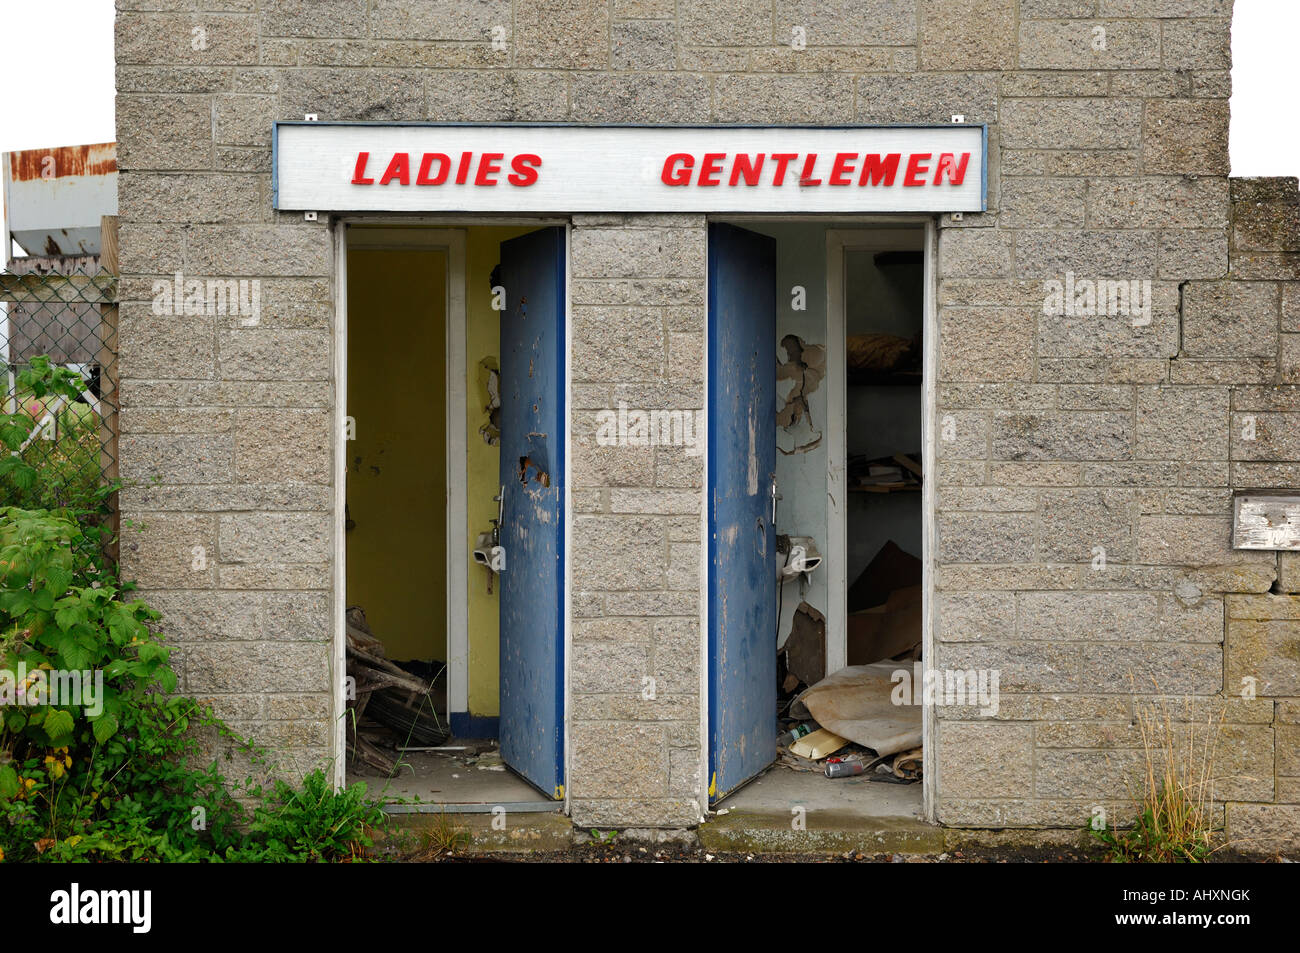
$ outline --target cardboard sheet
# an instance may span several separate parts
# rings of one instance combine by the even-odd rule
[[[922,708],[918,705],[894,705],[890,698],[895,685],[890,676],[900,669],[911,675],[910,663],[878,663],[873,665],[849,666],[831,675],[806,691],[800,699],[812,717],[827,731],[869,748],[881,756],[914,749],[922,744]]]

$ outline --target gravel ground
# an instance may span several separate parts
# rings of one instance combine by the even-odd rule
[[[708,852],[701,848],[675,845],[644,845],[632,843],[612,844],[533,852],[440,852],[433,850],[413,852],[398,859],[403,862],[476,863],[738,863],[765,864],[806,863],[899,863],[918,864],[947,863],[951,864],[972,863],[1026,864],[1031,863],[1104,863],[1108,858],[1103,852],[1064,847],[1036,848],[975,848],[937,854],[791,853],[784,852],[750,853]],[[1266,858],[1248,857],[1224,851],[1214,854],[1211,863],[1270,862],[1291,862],[1280,857]]]

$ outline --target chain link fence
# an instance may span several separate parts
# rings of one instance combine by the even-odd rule
[[[9,270],[0,272],[0,407],[26,434],[16,452],[41,475],[34,486],[23,487],[10,476],[0,477],[0,504],[32,508],[69,507],[116,523],[116,499],[103,491],[117,479],[118,401],[116,353],[117,279],[100,271],[98,256],[75,257],[11,259]],[[61,395],[38,395],[21,379],[35,358],[42,357],[77,374],[80,394],[73,400]]]

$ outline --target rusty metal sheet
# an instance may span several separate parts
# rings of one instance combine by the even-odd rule
[[[6,225],[12,236],[29,255],[69,256],[98,254],[101,248],[99,230],[102,217],[117,214],[117,163],[115,142],[24,150],[5,154],[0,169],[3,184]]]

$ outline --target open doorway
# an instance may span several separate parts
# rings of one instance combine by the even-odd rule
[[[364,781],[395,811],[556,810],[563,798],[563,648],[565,256],[565,227],[530,223],[454,228],[357,222],[343,229],[346,302],[338,343],[345,357],[346,404],[341,422],[343,541],[342,604],[347,778]]]
[[[789,815],[792,807],[832,809],[862,816],[922,816],[923,708],[893,705],[896,670],[919,676],[924,635],[926,573],[924,411],[926,398],[927,230],[925,223],[739,220],[710,226],[709,678],[710,799],[737,810]],[[749,418],[771,407],[772,439],[752,435]],[[765,377],[748,374],[746,356],[775,369]]]

